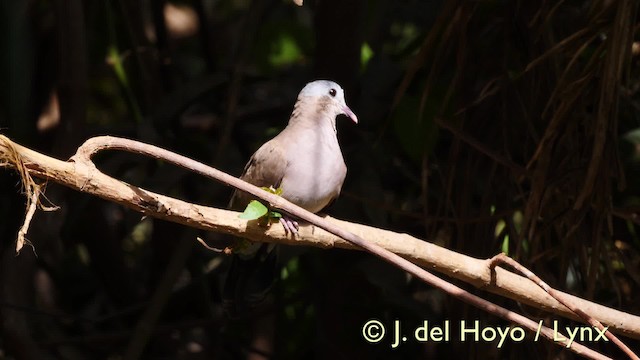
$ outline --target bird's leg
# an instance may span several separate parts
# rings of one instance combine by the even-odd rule
[[[294,234],[294,235],[298,233],[299,226],[298,222],[286,216],[282,216],[279,220],[283,227],[284,227],[285,233],[290,234]]]

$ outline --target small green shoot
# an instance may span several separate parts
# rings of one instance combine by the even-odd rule
[[[279,196],[282,194],[283,190],[281,187],[277,188],[277,189],[272,186],[268,187],[262,187],[260,188],[268,192]]]
[[[266,216],[269,219],[275,218],[276,219],[282,218],[282,214],[276,211],[271,211],[263,204],[257,200],[252,200],[247,206],[242,214],[239,215],[239,218],[251,221],[252,220],[257,220]],[[262,189],[270,193],[280,196],[282,193],[282,188],[278,188],[276,189],[272,187],[262,187]]]

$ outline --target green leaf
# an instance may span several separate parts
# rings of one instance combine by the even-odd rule
[[[509,237],[510,236],[506,235],[503,240],[501,248],[501,251],[506,254],[509,255]]]
[[[278,212],[274,211],[270,211],[269,214],[269,218],[282,218],[282,214]]]
[[[254,220],[258,219],[262,217],[268,213],[267,207],[260,202],[256,200],[252,200],[247,206],[243,213],[239,215],[239,218],[249,220]]]

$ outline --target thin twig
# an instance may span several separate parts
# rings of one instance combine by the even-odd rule
[[[490,266],[492,269],[496,266],[501,263],[511,266],[513,268],[543,289],[550,295],[575,313],[591,325],[599,329],[601,333],[604,332],[607,337],[629,356],[629,358],[636,360],[640,360],[638,356],[612,333],[608,330],[608,326],[606,327],[596,319],[586,313],[578,307],[569,299],[559,292],[547,284],[534,273],[513,259],[503,253],[499,253],[490,260]]]
[[[29,196],[27,203],[28,204],[24,222],[17,234],[16,249],[16,256],[18,255],[25,244],[30,246],[37,257],[37,254],[33,245],[26,237],[30,223],[37,208],[38,201],[39,195],[39,188],[36,186]]]

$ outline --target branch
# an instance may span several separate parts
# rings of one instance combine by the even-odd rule
[[[496,267],[493,280],[488,260],[481,260],[462,255],[407,235],[329,218],[323,218],[305,211],[281,198],[203,164],[159,148],[129,140],[110,137],[100,137],[89,139],[68,162],[57,160],[15,144],[0,134],[0,165],[16,167],[21,165],[4,161],[7,149],[14,148],[20,155],[20,160],[32,175],[57,182],[66,186],[110,200],[150,216],[206,230],[236,235],[255,241],[312,246],[327,248],[335,247],[355,249],[359,246],[388,260],[395,257],[394,253],[404,257],[392,260],[401,268],[463,300],[511,321],[519,323],[535,332],[540,327],[538,323],[490,303],[448,283],[423,270],[417,264],[510,298],[567,317],[578,319],[574,314],[543,291],[522,277]],[[312,226],[302,226],[296,240],[288,237],[280,226],[274,226],[266,229],[254,222],[247,222],[237,217],[238,213],[189,203],[145,190],[114,179],[100,172],[91,161],[91,156],[104,149],[117,149],[143,154],[167,161],[230,185],[269,202],[273,206],[316,225]],[[640,318],[620,311],[615,310],[566,294],[583,309],[618,332],[636,338],[640,338]],[[571,349],[588,357],[601,358],[603,356],[573,342]],[[552,338],[551,328],[541,332],[544,337]],[[351,243],[340,238],[348,239]],[[413,263],[402,258],[410,259]]]

